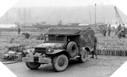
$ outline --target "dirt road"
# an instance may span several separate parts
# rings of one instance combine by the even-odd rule
[[[96,59],[91,59],[91,58],[85,63],[78,63],[78,61],[76,60],[70,62],[69,66],[65,71],[61,72],[54,72],[54,70],[52,68],[51,64],[47,65],[43,65],[37,70],[30,70],[27,68],[23,62],[12,64],[5,64],[13,73],[17,75],[17,77],[110,77],[110,75],[114,73],[127,59],[127,57],[113,56],[97,56],[100,58]]]

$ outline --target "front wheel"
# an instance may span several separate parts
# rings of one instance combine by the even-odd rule
[[[79,58],[79,61],[82,63],[86,62],[88,58],[88,53],[85,49],[84,52],[83,50]]]
[[[26,65],[29,69],[34,70],[39,68],[41,64],[36,62],[26,62]]]
[[[59,71],[63,71],[67,68],[69,61],[66,55],[62,54],[57,56],[53,59],[53,67],[55,70],[56,71],[61,72]]]

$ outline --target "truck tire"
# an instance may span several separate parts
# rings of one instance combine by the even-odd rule
[[[69,60],[66,55],[62,54],[61,54],[57,56],[53,59],[53,66],[54,70],[60,72],[60,71],[64,71],[67,67],[69,62]]]
[[[68,52],[70,57],[72,58],[76,56],[78,53],[78,48],[76,43],[72,41],[68,43],[67,48],[67,52]]]
[[[29,69],[34,70],[38,69],[39,68],[41,64],[36,62],[26,62],[26,65]]]
[[[88,58],[88,53],[85,49],[84,51],[82,51],[81,55],[80,53],[79,61],[82,63],[86,62]]]

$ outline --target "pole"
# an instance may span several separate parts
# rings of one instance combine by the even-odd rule
[[[89,11],[89,18],[90,16],[89,24],[91,24],[91,11]]]
[[[96,25],[96,3],[95,5],[95,27]]]

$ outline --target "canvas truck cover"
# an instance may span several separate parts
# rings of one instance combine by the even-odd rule
[[[53,34],[66,35],[78,35],[80,31],[76,29],[53,29],[49,30],[50,31],[46,34]]]
[[[94,46],[94,42],[95,38],[94,34],[95,34],[93,30],[89,27],[84,27],[86,28],[81,28],[80,29],[78,28],[69,29],[69,28],[64,29],[66,28],[62,29],[50,29],[47,34],[52,34],[65,35],[80,35],[76,38],[74,38],[77,43],[80,47],[87,46]]]
[[[59,27],[50,29],[47,33],[48,34],[55,34],[68,35],[78,35],[79,34],[81,30],[86,30],[91,28],[88,26],[84,26],[86,27]]]
[[[96,42],[94,42],[96,38],[94,35],[95,34],[93,30],[91,28],[90,30],[84,31],[83,31],[81,36],[80,37],[79,42],[80,40],[79,44],[80,42],[80,46],[92,46],[92,48],[95,44],[94,43]]]

